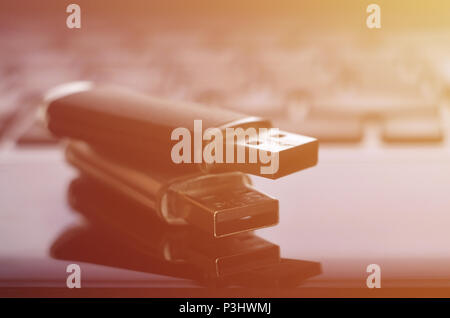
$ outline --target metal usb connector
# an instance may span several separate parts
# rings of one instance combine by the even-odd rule
[[[187,222],[200,227],[204,230],[211,232],[212,231],[215,237],[221,237],[277,224],[278,220],[278,200],[272,198],[254,189],[251,184],[248,176],[240,173],[227,173],[223,174],[206,175],[184,181],[184,182],[174,184],[168,188],[168,196],[173,204],[173,209],[181,212],[185,217]]]
[[[114,188],[121,193],[136,200],[149,208],[149,213],[155,212],[163,220],[169,224],[190,224],[218,238],[275,225],[278,223],[278,200],[256,190],[251,184],[251,180],[247,175],[240,172],[232,172],[209,174],[194,172],[180,174],[169,169],[148,165],[146,169],[118,161],[95,150],[85,143],[72,141],[66,146],[66,160],[85,174]]]

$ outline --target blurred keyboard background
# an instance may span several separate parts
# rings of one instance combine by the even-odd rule
[[[116,25],[117,19],[100,18],[89,19],[89,10],[82,4],[82,28],[76,31],[65,28],[66,12],[58,11],[58,21],[45,24],[46,8],[35,7],[30,18],[23,18],[20,23],[16,22],[14,14],[6,14],[9,6],[3,6],[0,36],[0,149],[7,148],[58,144],[40,124],[38,108],[41,97],[49,88],[68,81],[89,80],[100,83],[114,83],[137,89],[160,97],[204,103],[206,107],[226,107],[250,114],[272,119],[275,127],[316,137],[321,141],[322,146],[343,147],[399,147],[423,145],[450,149],[447,143],[449,130],[447,98],[450,81],[450,29],[440,28],[423,29],[368,30],[364,25],[365,17],[364,4],[358,5],[361,27],[350,30],[334,29],[328,25],[327,30],[307,28],[297,21],[279,19],[278,28],[253,21],[218,20],[186,26],[175,23],[160,23],[164,17],[145,23],[128,19]],[[65,10],[65,4],[59,4],[56,10]],[[41,13],[43,23],[36,23]],[[388,28],[386,19],[382,28]],[[29,2],[19,1],[25,6]]]

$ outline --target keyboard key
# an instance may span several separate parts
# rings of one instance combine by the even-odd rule
[[[100,68],[92,69],[86,73],[85,77],[97,83],[102,83],[102,82],[124,86],[145,92],[151,92],[158,88],[162,82],[163,74],[156,69],[150,68],[112,67]]]
[[[38,121],[34,121],[32,125],[19,137],[17,141],[17,145],[21,146],[34,145],[54,145],[58,143],[57,139],[53,137],[47,129],[42,123]]]
[[[325,88],[336,80],[339,68],[336,63],[332,63],[326,53],[320,47],[307,47],[309,46],[294,50],[281,50],[274,48],[265,49],[260,51],[258,58],[259,63],[264,67],[271,76],[271,80],[275,82],[278,89],[282,91],[289,91],[301,89],[311,91],[311,92]]]
[[[4,137],[5,133],[9,128],[14,120],[15,116],[15,113],[10,113],[9,116],[4,116],[0,117],[0,140]]]
[[[202,91],[196,95],[193,96],[193,101],[207,106],[211,105],[216,106],[221,106],[225,104],[225,102],[226,98],[224,93],[218,90],[204,90],[206,91]]]
[[[308,116],[300,121],[286,119],[280,120],[274,120],[274,127],[277,127],[281,129],[290,131],[317,138],[319,142],[332,143],[350,143],[361,142],[363,135],[363,126],[361,121],[356,118],[348,118],[316,117]]]
[[[7,130],[8,130],[12,123],[21,105],[19,101],[20,99],[20,93],[16,90],[12,90],[6,91],[4,90],[0,92],[0,139]]]
[[[353,91],[343,91],[331,96],[316,98],[313,103],[312,107],[316,113],[331,115],[345,116],[370,117],[390,116],[405,113],[431,111],[437,108],[437,103],[432,100],[427,100],[413,94],[407,96],[397,95],[387,95],[380,92],[363,92],[360,88]]]
[[[226,103],[222,106],[251,115],[265,117],[275,117],[284,111],[284,101],[282,97],[274,92],[268,87],[259,88],[255,87],[240,93],[236,93],[234,97],[228,99]]]
[[[422,116],[415,115],[417,116],[398,117],[386,119],[383,123],[382,137],[385,142],[412,142],[439,142],[443,140],[443,133],[439,116],[432,116],[428,115]]]
[[[16,84],[25,89],[27,93],[44,94],[48,90],[57,85],[67,82],[81,80],[79,70],[79,66],[70,68],[66,68],[63,66],[46,67],[42,67],[23,69],[20,74],[21,78],[20,82]]]

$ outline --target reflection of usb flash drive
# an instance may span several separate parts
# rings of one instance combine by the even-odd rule
[[[89,82],[74,82],[57,87],[48,93],[44,102],[46,123],[50,131],[57,136],[82,140],[92,145],[123,153],[127,156],[141,156],[153,162],[158,159],[166,165],[194,166],[208,172],[219,171],[239,171],[274,179],[316,165],[318,156],[318,143],[316,139],[274,129],[268,120],[249,116],[223,109],[190,103],[162,100],[137,93],[123,88],[111,86],[95,86]]]
[[[275,254],[261,256],[253,252],[257,251],[258,247],[244,242],[243,246],[237,250],[228,250],[232,260],[236,261],[232,271],[223,272],[211,271],[203,265],[182,257],[168,259],[166,255],[153,255],[146,245],[142,246],[133,240],[127,240],[121,236],[117,236],[115,231],[108,231],[104,228],[91,224],[69,227],[54,241],[50,249],[51,256],[57,259],[70,261],[85,262],[136,271],[192,280],[206,286],[213,287],[239,286],[254,288],[274,288],[274,296],[279,297],[280,287],[295,287],[307,279],[321,273],[321,267],[320,263],[306,260],[278,259]],[[239,258],[239,253],[243,253],[251,260],[258,261],[257,264],[250,264],[244,259]],[[242,237],[254,237],[254,242],[265,241],[250,233],[245,233]],[[140,282],[133,281],[133,284],[140,283],[148,288],[148,281],[144,279]],[[171,287],[187,286],[181,282],[177,284],[171,280]],[[208,264],[212,264],[217,257],[208,256]],[[267,242],[266,247],[272,246],[275,253],[277,246]],[[186,246],[177,246],[177,250],[185,250]],[[226,259],[226,254],[222,254],[222,258]],[[155,245],[162,242],[156,240]],[[265,246],[261,246],[263,251]],[[249,253],[245,253],[247,248]]]
[[[148,215],[148,208],[125,196],[118,195],[116,191],[88,177],[82,177],[74,180],[70,185],[68,195],[70,204],[75,210],[86,218],[93,227],[116,238],[134,249],[140,249],[142,253],[169,263],[187,263],[194,266],[212,278],[223,277],[278,263],[280,259],[279,247],[249,232],[224,238],[216,239],[190,226],[182,227],[175,227],[162,223],[156,216]],[[129,211],[133,211],[133,215],[130,215]]]
[[[85,174],[108,185],[124,195],[132,198],[147,207],[147,213],[155,213],[169,224],[190,224],[207,232],[218,238],[238,233],[275,225],[278,221],[278,201],[254,189],[248,176],[240,172],[229,172],[213,174],[203,174],[199,172],[180,173],[169,168],[163,169],[158,166],[149,165],[145,168],[129,165],[102,155],[83,142],[72,142],[67,145],[66,154],[67,160]],[[130,216],[124,212],[123,218]]]

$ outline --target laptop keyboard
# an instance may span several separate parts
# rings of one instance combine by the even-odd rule
[[[34,145],[56,145],[58,141],[51,137],[39,120],[38,107],[41,96],[51,87],[68,81],[87,80],[124,85],[155,95],[176,100],[187,100],[220,106],[271,119],[278,128],[317,137],[321,143],[358,144],[365,139],[367,127],[376,127],[376,136],[382,144],[440,144],[447,136],[445,97],[445,79],[441,73],[442,53],[439,47],[406,44],[396,40],[358,45],[358,38],[302,38],[286,41],[286,36],[278,34],[241,34],[231,33],[166,31],[162,33],[138,34],[103,34],[82,32],[57,35],[46,32],[33,34],[8,29],[0,35],[2,44],[0,71],[2,82],[0,86],[0,144],[12,143],[19,147]]]

